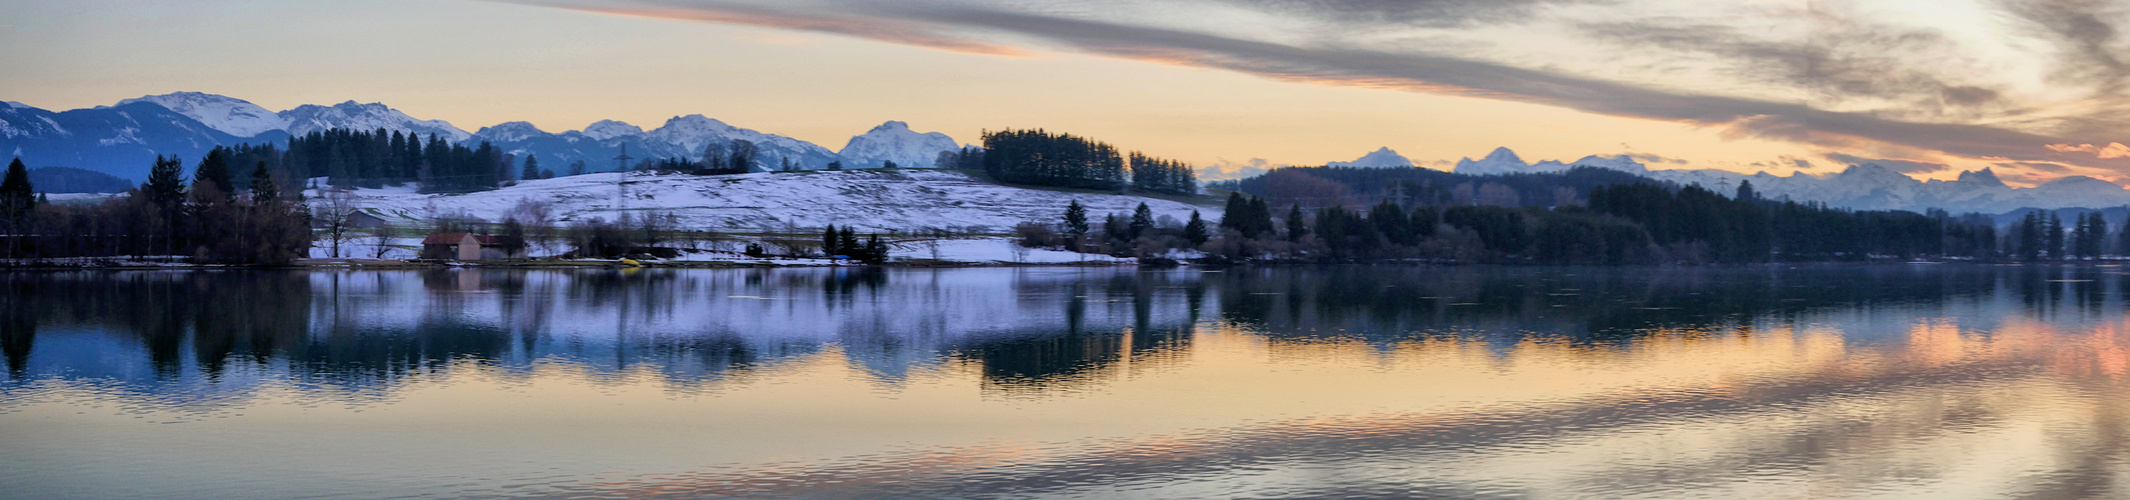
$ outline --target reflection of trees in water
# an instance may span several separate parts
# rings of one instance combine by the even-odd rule
[[[164,379],[183,378],[189,369],[213,380],[237,363],[284,366],[298,380],[353,386],[387,385],[428,369],[461,361],[523,368],[542,358],[565,357],[596,373],[620,373],[642,362],[677,385],[697,384],[816,353],[835,342],[846,361],[888,384],[899,383],[910,369],[950,360],[973,364],[992,390],[1041,392],[1104,379],[1116,369],[1157,370],[1190,349],[1201,312],[1275,340],[1358,339],[1388,347],[1408,339],[1456,336],[1508,346],[1534,337],[1600,344],[1632,341],[1652,331],[1748,331],[1757,324],[1823,320],[1826,311],[1869,311],[1878,306],[1933,307],[1950,300],[1997,300],[2052,321],[2116,318],[2126,275],[2115,268],[2040,266],[1845,266],[1666,268],[1331,267],[1231,269],[1219,272],[1096,269],[886,270],[871,268],[698,270],[433,270],[382,272],[88,272],[11,274],[0,294],[0,347],[12,380],[38,370],[29,361],[39,330],[107,330],[135,339],[151,372]],[[1977,321],[1999,321],[2002,310],[1969,307]]]
[[[1104,378],[1127,358],[1144,367],[1178,357],[1189,347],[1202,289],[1196,273],[1149,272],[1114,273],[1061,283],[1025,283],[1015,288],[1023,302],[1048,299],[1062,303],[1063,317],[1048,327],[1026,327],[1012,331],[968,337],[950,348],[956,357],[978,366],[986,390],[1012,395],[1036,395],[1073,390]]]
[[[1534,268],[1342,266],[1299,271],[1260,269],[1236,270],[1211,277],[1220,293],[1222,319],[1278,338],[1355,337],[1384,344],[1419,337],[1449,335],[1478,335],[1493,343],[1511,344],[1533,336],[1602,343],[1630,340],[1657,329],[1694,331],[1734,326],[1755,319],[1790,322],[1801,312],[1838,308],[1939,302],[1949,297],[1990,294],[1997,285],[1991,267],[1811,266],[1779,270],[1769,267],[1690,268]]]

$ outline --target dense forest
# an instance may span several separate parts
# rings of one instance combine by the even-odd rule
[[[1128,187],[1145,193],[1195,194],[1197,190],[1195,171],[1190,165],[1181,162],[1150,157],[1137,152],[1130,153],[1128,158],[1108,143],[1062,133],[1053,134],[1042,130],[1006,130],[983,133],[983,151],[974,154],[966,150],[956,156],[942,155],[940,164],[966,165],[970,163],[980,163],[985,172],[998,181],[1013,184],[1121,191]]]
[[[1075,203],[1056,221],[1018,227],[1022,244],[1143,257],[1163,257],[1194,249],[1213,261],[1240,262],[1267,261],[1330,262],[1401,261],[1488,263],[1590,264],[1734,263],[1930,258],[1987,261],[2095,258],[2109,252],[2130,253],[2130,231],[2113,231],[2100,213],[2079,214],[2068,226],[2054,213],[2034,212],[2002,234],[1989,216],[1837,209],[1818,204],[1761,198],[1748,182],[1727,194],[1696,186],[1675,186],[1611,171],[1581,168],[1561,173],[1476,177],[1422,169],[1292,168],[1225,185],[1233,189],[1217,231],[1210,234],[1175,221],[1152,225],[1117,214],[1089,216]]]
[[[266,161],[254,161],[244,176],[232,170],[229,151],[217,149],[195,166],[191,182],[186,182],[181,158],[158,156],[146,183],[119,196],[88,204],[53,204],[34,194],[36,190],[19,157],[11,163],[0,181],[0,238],[0,258],[37,259],[77,257],[168,256],[188,258],[195,262],[234,264],[284,264],[306,255],[311,243],[310,218],[298,188],[285,188]]]

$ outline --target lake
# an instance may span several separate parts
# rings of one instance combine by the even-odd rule
[[[85,271],[1,273],[0,496],[16,498],[607,497],[917,498],[1554,497],[2059,497],[2130,496],[2130,267],[1912,264],[1661,268],[1340,267],[1135,270],[1129,268],[233,271]]]

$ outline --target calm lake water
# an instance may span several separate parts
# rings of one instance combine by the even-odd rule
[[[374,272],[61,272],[1,274],[0,498],[612,497],[923,498],[1538,497],[2030,497],[2035,499],[2130,495],[2130,268],[2106,266],[1832,265],[1735,268],[1448,268],[1377,267],[1136,271],[1127,269],[449,270]]]

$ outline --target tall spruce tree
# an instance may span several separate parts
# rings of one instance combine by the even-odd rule
[[[15,223],[18,230],[34,210],[37,198],[25,165],[19,157],[13,159],[8,166],[3,179],[0,179],[0,209],[11,223]]]
[[[1197,210],[1193,210],[1188,221],[1184,227],[1184,238],[1188,241],[1195,247],[1203,244],[1209,240],[1209,236],[1206,224]]]
[[[269,206],[277,201],[280,195],[278,187],[266,162],[260,160],[251,175],[250,181],[252,200],[256,206]]]
[[[1090,229],[1085,207],[1075,200],[1070,202],[1063,216],[1063,227],[1070,238],[1068,242],[1070,249],[1077,250],[1079,243],[1085,236]]]
[[[1128,227],[1130,240],[1137,240],[1155,225],[1155,220],[1150,207],[1143,202],[1136,207]]]
[[[194,189],[198,190],[203,183],[210,183],[223,193],[227,198],[233,199],[235,186],[232,182],[228,149],[219,146],[210,150],[208,154],[197,164],[193,178]]]
[[[158,154],[148,179],[142,186],[141,190],[153,204],[166,211],[173,210],[183,201],[186,193],[186,185],[182,170],[182,160],[174,155],[167,157]]]
[[[520,180],[534,180],[539,179],[541,175],[537,160],[535,155],[528,154],[524,161],[523,167],[520,176]]]

